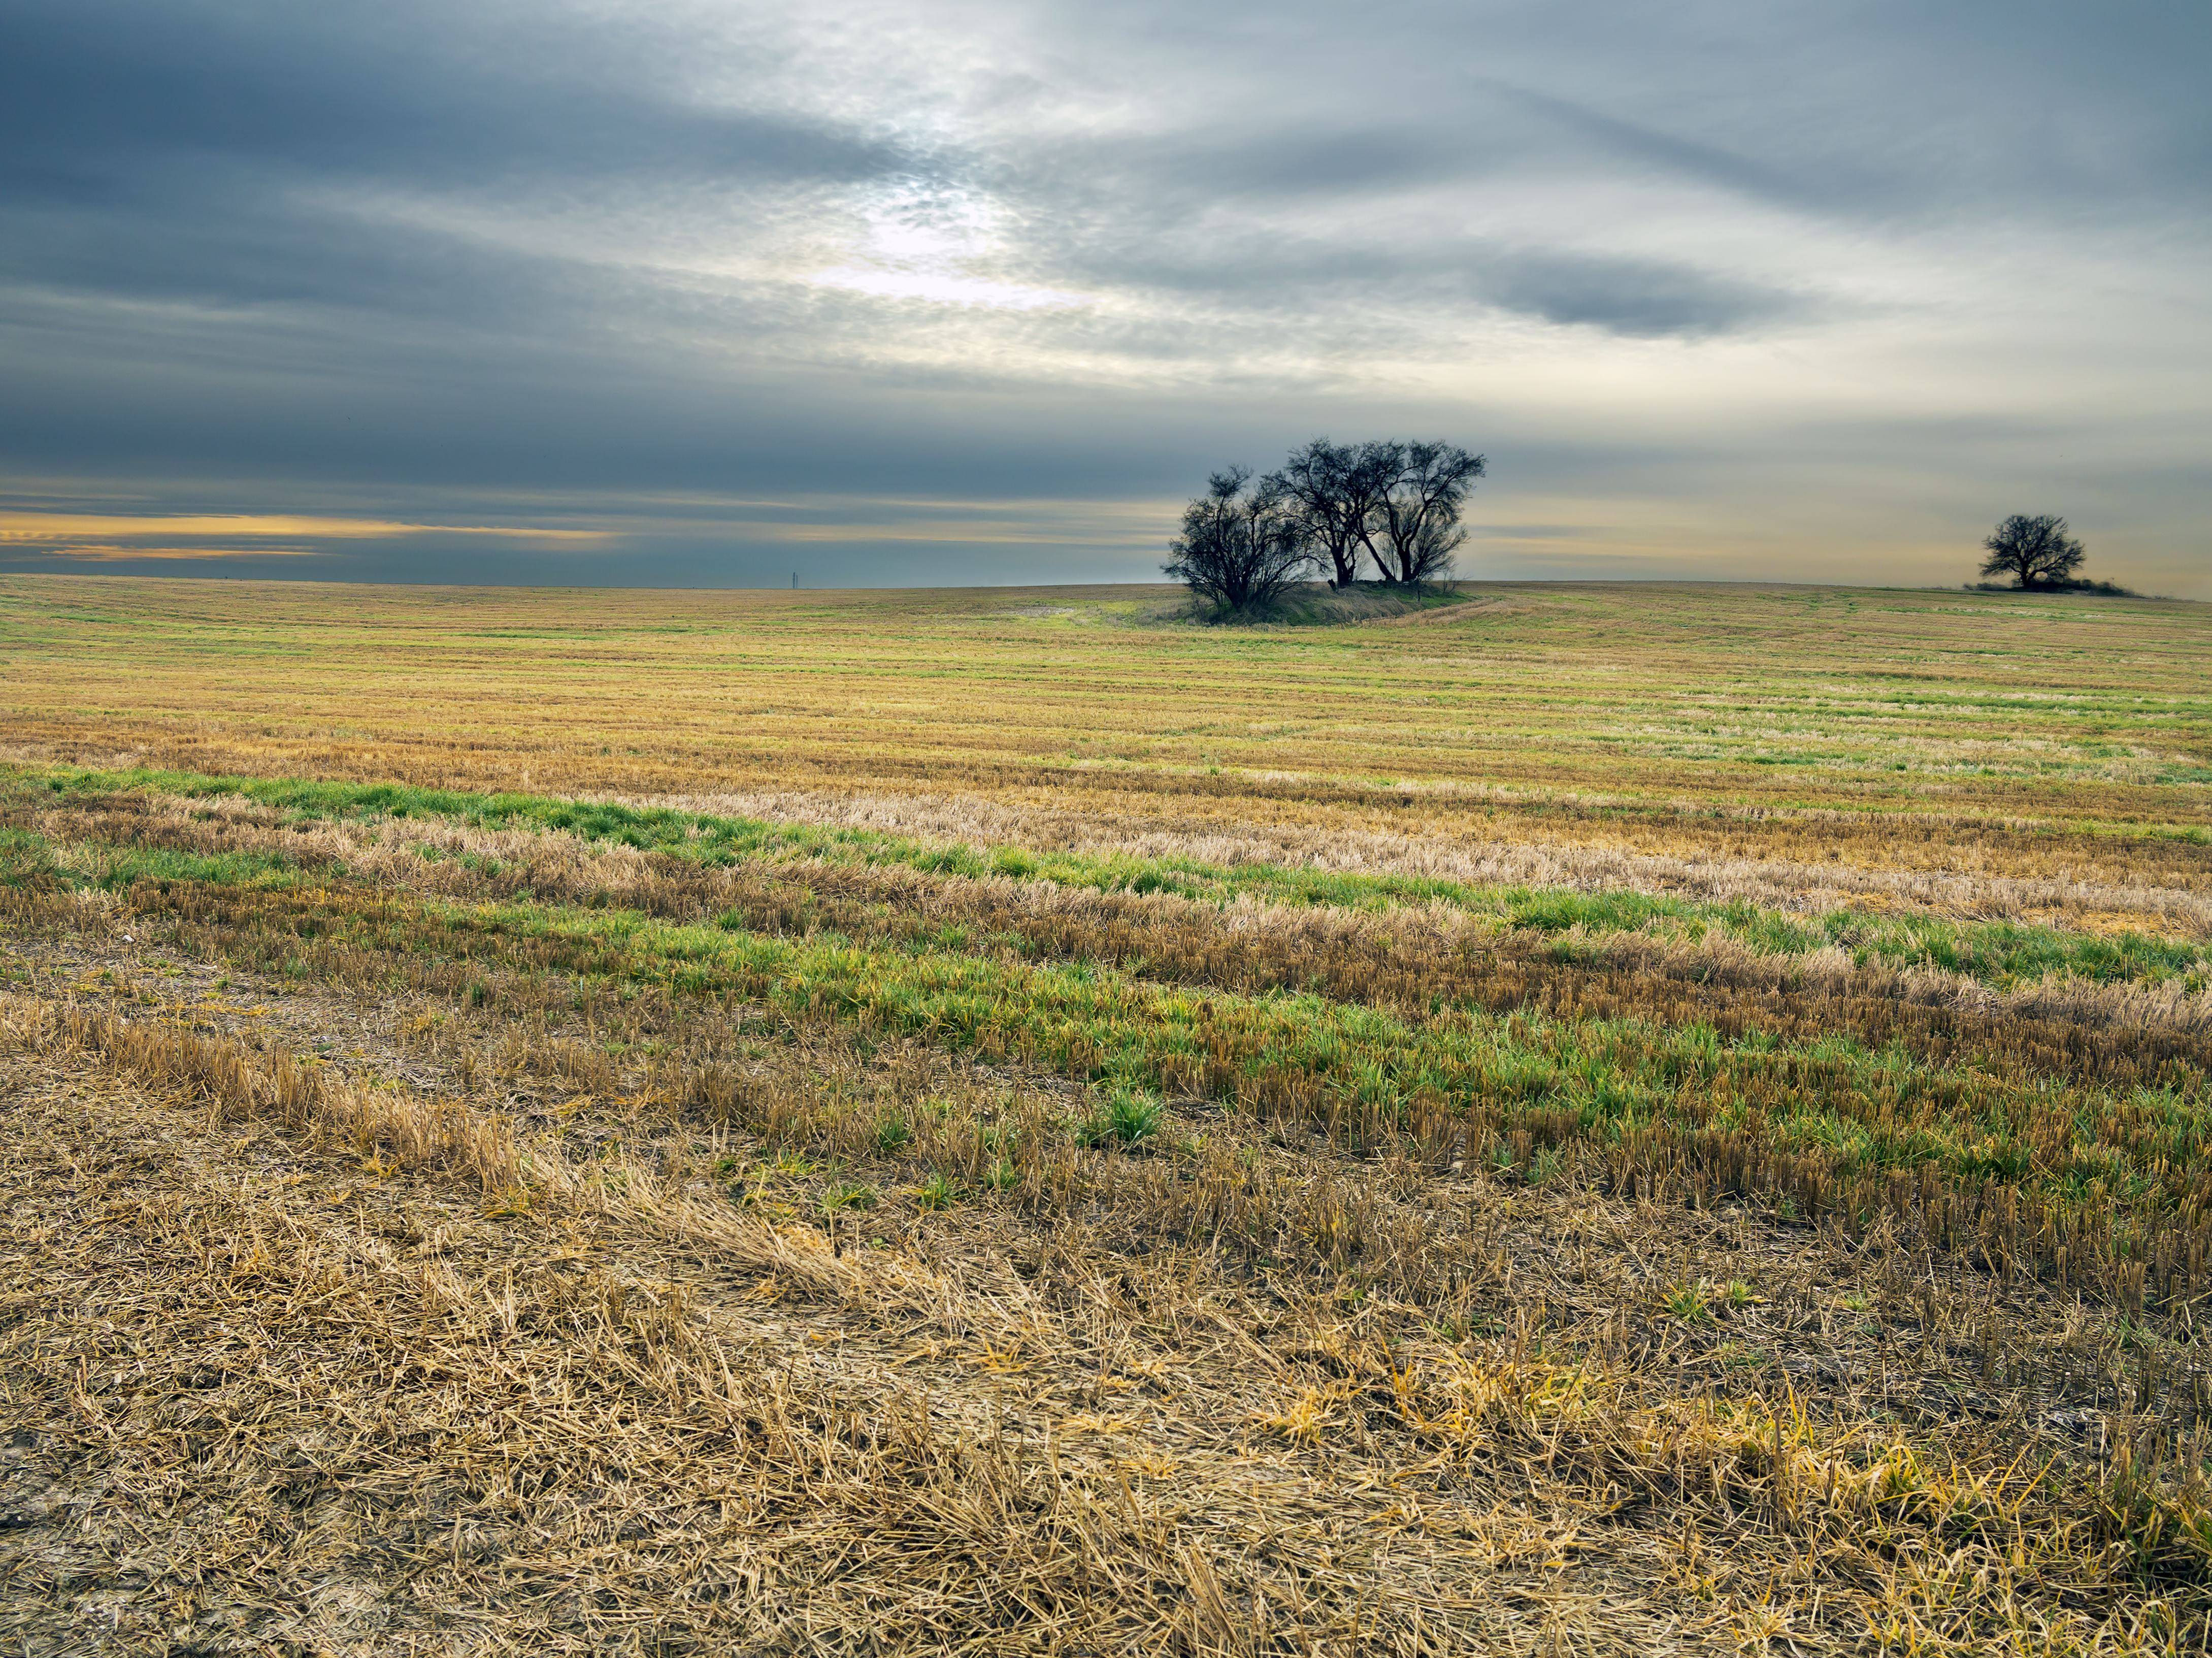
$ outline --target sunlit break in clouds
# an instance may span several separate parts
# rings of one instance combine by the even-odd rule
[[[2154,591],[2212,597],[2211,10],[2180,5],[1249,5],[557,3],[281,4],[248,0],[0,0],[0,566],[413,580],[747,585],[991,582],[1152,579],[1182,499],[1225,462],[1267,466],[1314,435],[1439,436],[1487,453],[1462,575],[1964,581],[2000,515],[2061,512],[2091,547],[2090,572]]]

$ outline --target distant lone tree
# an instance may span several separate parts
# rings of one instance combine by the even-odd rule
[[[1346,588],[1356,582],[1382,496],[1395,479],[1403,460],[1401,445],[1371,442],[1342,446],[1319,436],[1291,454],[1284,467],[1261,479],[1262,486],[1275,489],[1307,528],[1311,543],[1328,562],[1325,571],[1333,588]]]
[[[1163,571],[1224,613],[1262,609],[1305,574],[1316,558],[1311,530],[1295,504],[1274,480],[1264,479],[1249,490],[1249,468],[1234,466],[1210,476],[1206,492],[1187,506],[1180,536],[1170,544],[1170,558]]]
[[[2062,516],[2014,514],[2003,520],[1983,544],[1989,555],[1980,572],[1984,577],[2012,576],[2021,589],[2060,588],[2073,585],[2075,572],[2086,557],[2083,545],[2067,533],[2067,522]]]
[[[1388,582],[1409,587],[1446,577],[1452,572],[1453,554],[1467,538],[1459,521],[1466,497],[1486,471],[1485,457],[1443,442],[1389,443],[1365,446],[1388,456],[1389,479],[1377,496],[1363,541]]]

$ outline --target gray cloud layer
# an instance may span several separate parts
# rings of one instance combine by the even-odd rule
[[[1468,570],[1955,578],[1987,520],[2016,509],[2068,511],[2106,566],[2166,590],[2207,591],[2212,332],[2198,291],[2212,236],[2212,12],[2172,5],[1637,4],[902,5],[274,3],[274,0],[0,0],[0,570],[129,559],[5,531],[15,508],[315,513],[594,529],[594,542],[349,540],[160,568],[498,579],[781,580],[800,558],[820,580],[1067,579],[1147,574],[1179,493],[1224,459],[1261,460],[1317,431],[1434,431],[1492,453]]]

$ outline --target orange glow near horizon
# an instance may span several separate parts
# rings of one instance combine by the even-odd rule
[[[599,542],[610,539],[605,531],[510,526],[460,526],[379,520],[283,515],[126,515],[0,511],[0,544],[75,542],[80,538],[128,538],[136,536],[368,539],[422,534],[452,534],[566,542]],[[160,556],[155,549],[127,556]]]

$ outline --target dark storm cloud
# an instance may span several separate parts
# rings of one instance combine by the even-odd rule
[[[1479,280],[1479,290],[1504,308],[1563,324],[1587,325],[1622,335],[1656,338],[1722,333],[1784,314],[1796,303],[1789,293],[1717,277],[1692,267],[1649,261],[1559,255],[1501,256]]]
[[[1054,0],[822,1],[804,10],[702,0],[628,4],[235,0],[0,0],[0,506],[70,491],[245,511],[320,509],[448,523],[471,501],[520,523],[568,522],[588,497],[621,544],[364,542],[235,566],[420,576],[456,564],[499,579],[772,579],[802,533],[811,558],[856,578],[1018,569],[984,527],[956,558],[931,527],[924,497],[1158,503],[1226,457],[1261,462],[1313,430],[1438,431],[1492,450],[1498,509],[1529,546],[1614,533],[1567,497],[1609,493],[1687,527],[1771,515],[1772,480],[1860,503],[1927,473],[1912,508],[1951,536],[2021,479],[2052,477],[2144,543],[2202,546],[2205,331],[2193,291],[2212,195],[2212,12],[2183,6],[1627,3],[1079,5]],[[1033,515],[1042,562],[1072,576],[1150,562],[1111,514],[1064,536]],[[651,506],[668,491],[805,497],[805,524]],[[1846,428],[1830,471],[1806,471],[1800,451]]]
[[[1092,259],[1090,272],[1186,296],[1217,294],[1265,282],[1265,302],[1277,309],[1316,313],[1331,330],[1347,328],[1347,308],[1486,306],[1562,325],[1583,326],[1626,337],[1702,336],[1729,332],[1811,308],[1811,302],[1789,289],[1736,279],[1687,264],[1558,251],[1532,251],[1467,236],[1401,254],[1380,270],[1371,253],[1328,245],[1243,239],[1225,245],[1186,250],[1179,260],[1156,248]]]
[[[64,200],[143,201],[148,187],[237,168],[299,177],[381,180],[416,186],[520,180],[755,174],[846,181],[879,174],[906,164],[896,149],[831,123],[689,106],[662,87],[618,78],[624,55],[617,38],[548,18],[500,40],[472,36],[452,6],[148,3],[148,0],[73,0],[68,6],[12,5],[6,9],[7,51],[0,58],[0,170],[11,192],[46,192]]]
[[[453,26],[450,7],[142,4],[138,0],[88,0],[64,7],[0,7],[0,277],[29,287],[143,300],[172,297],[235,309],[289,302],[507,329],[559,298],[586,312],[621,296],[579,290],[576,272],[431,229],[368,216],[343,203],[349,192],[651,192],[756,179],[831,186],[889,175],[910,164],[896,146],[828,120],[696,107],[645,79],[608,78],[608,42],[585,30],[543,27],[496,51]]]

